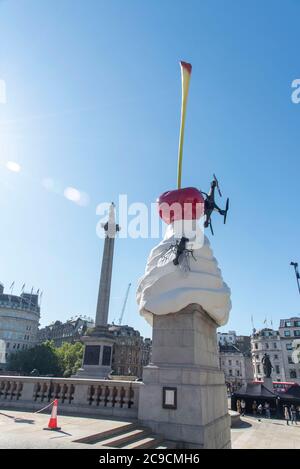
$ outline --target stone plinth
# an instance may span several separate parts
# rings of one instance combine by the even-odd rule
[[[77,371],[76,377],[85,378],[106,378],[111,371],[112,356],[114,340],[113,335],[109,332],[107,327],[102,327],[100,326],[95,328],[91,334],[82,337],[81,339],[85,346],[84,351],[83,363],[81,368]]]
[[[178,447],[193,448],[230,448],[230,418],[228,411],[224,374],[220,369],[218,356],[216,330],[217,325],[199,305],[193,304],[178,312],[162,316],[153,315],[153,341],[152,358],[153,364],[144,367],[143,374],[144,385],[140,388],[139,420],[152,428],[154,432],[163,434],[165,438],[177,442]]]
[[[274,392],[273,381],[271,377],[264,377],[263,381],[264,387],[268,389],[269,391]]]

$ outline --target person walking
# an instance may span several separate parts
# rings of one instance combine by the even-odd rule
[[[258,414],[261,418],[262,415],[262,412],[263,408],[261,402],[258,406]]]
[[[271,418],[270,409],[270,404],[267,402],[265,402],[264,407],[266,418],[270,419]]]
[[[254,400],[252,404],[252,411],[253,415],[256,415],[257,413],[257,402]]]
[[[246,400],[242,399],[241,404],[241,415],[243,416],[245,415],[246,405],[245,401]]]
[[[285,405],[284,408],[284,417],[286,421],[287,425],[289,425],[290,415],[290,413],[287,405]]]
[[[297,426],[297,413],[296,409],[294,405],[291,405],[290,409],[291,421],[292,425],[294,422]]]

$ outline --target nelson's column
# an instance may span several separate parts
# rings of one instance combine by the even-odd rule
[[[105,231],[105,241],[102,262],[100,281],[95,322],[95,328],[90,332],[91,333],[81,338],[85,346],[82,368],[79,369],[76,376],[79,377],[103,378],[107,376],[111,370],[112,353],[112,349],[114,341],[113,335],[108,331],[108,318],[111,283],[113,262],[114,246],[115,238],[116,234],[119,230],[119,226],[115,220],[115,207],[113,202],[109,210],[109,217],[107,222],[101,226]]]

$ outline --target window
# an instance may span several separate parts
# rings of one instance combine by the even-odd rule
[[[288,356],[288,362],[289,364],[293,364],[293,361],[291,356]]]
[[[285,330],[284,332],[284,336],[286,337],[290,337],[291,334],[289,330]]]
[[[277,343],[275,342],[274,341],[273,345],[276,350],[277,348]]]
[[[239,362],[240,361],[236,360],[236,365],[239,366]]]
[[[278,359],[278,355],[276,353],[274,356],[274,359]]]
[[[232,364],[232,360],[229,360],[228,362],[230,367]]]
[[[298,320],[294,322],[294,326],[296,327],[300,327],[300,320],[299,322]]]
[[[297,377],[296,371],[294,370],[290,370],[290,378],[294,379],[295,378]]]
[[[290,351],[294,348],[292,348],[292,344],[290,343],[288,344],[286,344],[286,350]]]
[[[279,365],[275,365],[275,369],[277,374],[280,374],[280,369]]]
[[[300,330],[294,330],[294,336],[299,337],[300,337]]]
[[[239,370],[236,370],[236,376],[239,377],[240,375]]]
[[[232,369],[229,369],[229,375],[232,376]]]
[[[292,321],[286,321],[285,323],[285,327],[292,327],[293,323],[292,325]]]
[[[258,343],[253,344],[255,345],[255,349],[258,349]]]
[[[259,355],[258,354],[255,356],[258,361],[259,359]]]
[[[260,375],[261,372],[260,369],[260,365],[257,365],[257,371]]]
[[[266,349],[269,349],[269,344],[267,342],[265,345]]]

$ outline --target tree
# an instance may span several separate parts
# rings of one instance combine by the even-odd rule
[[[65,343],[60,347],[56,348],[51,340],[29,349],[20,351],[10,355],[8,363],[8,369],[11,371],[16,371],[25,374],[29,374],[34,370],[38,370],[39,375],[48,375],[69,377],[76,373],[82,362],[84,345],[79,342],[73,344],[69,343]]]
[[[17,371],[21,373],[28,374],[34,369],[38,370],[40,375],[48,375],[61,376],[63,372],[56,350],[52,342],[49,341],[26,350],[19,351],[10,355],[8,363],[8,369],[11,371]]]
[[[82,363],[83,353],[84,347],[81,342],[72,343],[74,344],[65,342],[62,346],[56,349],[56,352],[59,359],[60,367],[62,368],[64,377],[69,377],[75,374]]]

